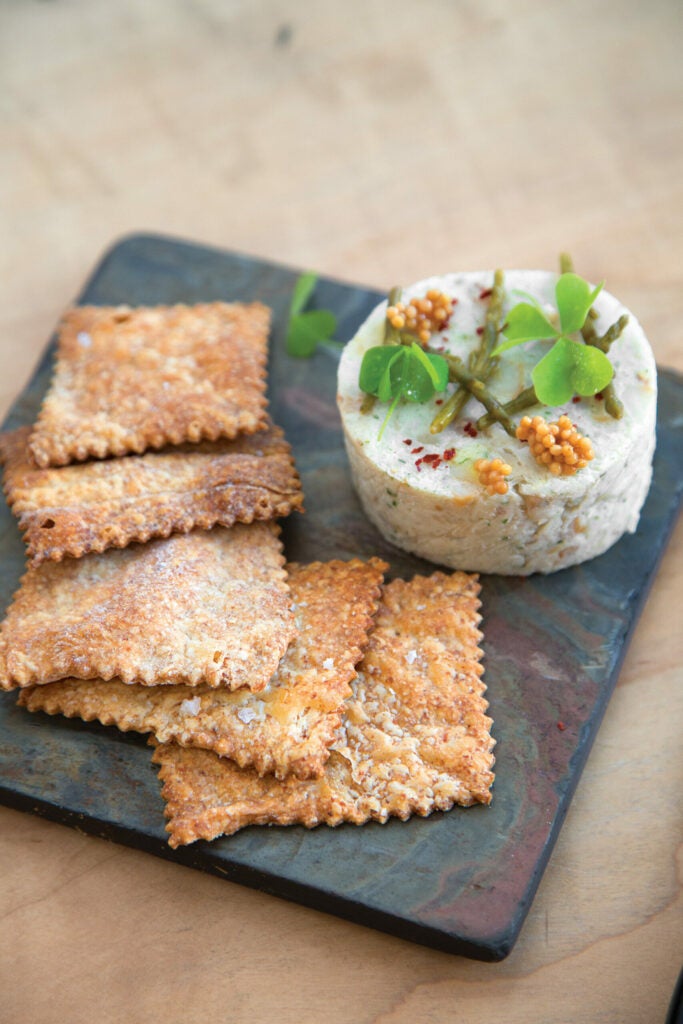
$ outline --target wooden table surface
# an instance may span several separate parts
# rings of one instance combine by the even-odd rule
[[[683,368],[683,121],[680,5],[673,0],[549,3],[538,0],[361,0],[304,2],[291,0],[28,1],[0,6],[1,205],[0,402],[3,412],[26,380],[56,321],[105,247],[125,233],[154,229],[381,287],[443,271],[501,266],[554,267],[559,249],[571,250],[579,272],[606,283],[641,318],[660,364]],[[517,946],[506,961],[492,966],[442,954],[6,809],[0,809],[1,1019],[15,1024],[70,1021],[382,1022],[635,1023],[663,1022],[681,960],[681,705],[683,534],[679,528],[668,549],[558,843]]]

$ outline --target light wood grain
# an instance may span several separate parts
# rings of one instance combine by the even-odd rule
[[[552,266],[561,247],[573,252],[578,270],[607,284],[641,319],[660,363],[683,369],[683,122],[680,6],[671,0],[560,4],[498,0],[361,0],[305,2],[61,0],[5,5],[0,9],[1,205],[0,406],[3,411],[24,384],[57,319],[106,245],[127,232],[151,229],[244,251],[380,287],[442,271],[494,266]],[[663,1020],[681,958],[682,631],[680,625],[683,534],[679,528],[667,552],[572,807],[517,947],[504,963],[488,966],[436,953],[9,810],[0,809],[1,1019],[20,1024],[66,1021],[255,1021],[406,1024],[413,1021],[644,1024]]]

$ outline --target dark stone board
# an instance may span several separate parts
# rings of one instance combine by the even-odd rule
[[[683,476],[683,380],[669,371],[661,371],[655,478],[636,534],[624,538],[601,558],[547,577],[482,577],[486,678],[496,741],[496,776],[492,806],[454,810],[425,819],[319,829],[250,827],[230,837],[173,851],[165,843],[163,804],[145,738],[92,724],[24,712],[15,706],[15,694],[0,694],[0,798],[5,803],[426,945],[483,960],[501,960],[512,948],[536,890],[611,693],[632,632],[679,509]],[[275,311],[270,366],[270,409],[292,443],[305,490],[307,513],[286,521],[284,533],[287,557],[301,561],[378,554],[390,561],[393,575],[408,577],[434,568],[390,547],[364,518],[350,486],[335,403],[337,351],[322,347],[312,360],[296,360],[285,355],[284,336],[289,296],[298,271],[246,257],[160,237],[140,235],[123,239],[105,256],[79,298],[79,302],[147,304],[259,298]],[[370,290],[322,279],[315,293],[316,304],[338,313],[340,338],[348,338],[381,296]],[[4,503],[0,512],[1,601],[7,606],[24,566],[23,546],[16,526]],[[30,383],[12,408],[6,427],[33,421],[49,378],[53,349],[51,345]]]

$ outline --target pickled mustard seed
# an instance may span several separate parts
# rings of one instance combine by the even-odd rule
[[[474,464],[474,469],[477,473],[479,478],[479,482],[487,491],[489,495],[502,495],[508,492],[508,487],[505,477],[510,475],[512,471],[511,467],[498,458],[492,460],[484,459],[478,459]]]
[[[545,465],[553,475],[572,475],[594,458],[593,448],[589,439],[579,434],[577,428],[566,415],[562,415],[557,422],[548,423],[540,416],[531,417],[525,416],[521,420],[516,433],[519,440],[528,442],[532,455],[540,465]]]
[[[386,312],[386,319],[393,329],[403,331],[416,336],[424,345],[428,342],[432,334],[444,329],[448,326],[452,310],[452,302],[450,298],[438,289],[429,289],[425,297],[412,299],[407,304],[399,301],[388,305]]]

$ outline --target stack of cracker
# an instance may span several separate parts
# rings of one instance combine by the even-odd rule
[[[0,688],[21,688],[19,703],[26,707],[151,734],[162,781],[172,847],[233,832],[249,824],[365,822],[490,801],[493,755],[481,667],[478,578],[458,572],[381,585],[386,564],[377,559],[286,565],[276,519],[303,508],[301,488],[289,447],[266,413],[265,376],[269,311],[259,304],[211,304],[155,308],[83,307],[68,312],[60,330],[56,373],[35,425],[0,437],[8,501],[24,534],[30,563],[0,630]]]

